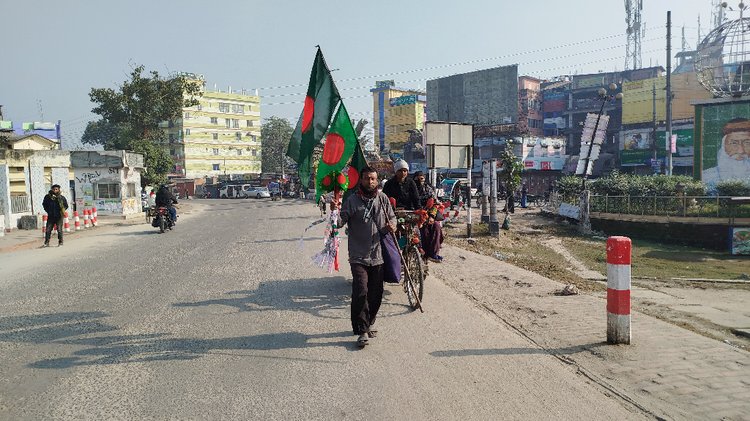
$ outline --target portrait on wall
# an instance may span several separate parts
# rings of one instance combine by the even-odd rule
[[[712,191],[719,182],[731,180],[741,180],[745,181],[750,179],[750,118],[750,104],[723,104],[718,106],[706,107],[704,116],[702,166],[701,179]]]

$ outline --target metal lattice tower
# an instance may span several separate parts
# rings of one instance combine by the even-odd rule
[[[724,1],[721,6],[735,12],[739,12],[739,19],[727,20],[708,34],[699,45],[695,64],[698,80],[702,85],[717,97],[737,97],[750,95],[750,17],[743,17],[750,7],[741,1],[736,9],[728,6]]]
[[[627,27],[626,32],[627,36],[626,55],[625,70],[641,68],[641,41],[642,37],[641,14],[643,4],[643,0],[625,0],[626,19]]]

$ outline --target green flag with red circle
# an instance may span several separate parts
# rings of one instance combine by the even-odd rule
[[[341,171],[348,163],[358,146],[358,140],[347,111],[342,101],[341,102],[332,122],[325,140],[325,144],[322,156],[317,169],[316,178],[316,202],[324,191],[332,191],[335,186],[343,187],[348,185],[350,187],[356,186],[356,182],[351,184]]]
[[[337,104],[340,100],[340,95],[333,80],[320,48],[318,48],[310,77],[307,94],[305,98],[303,110],[298,121],[287,149],[287,155],[298,164],[298,171],[302,185],[306,187],[310,175],[313,150],[323,137],[328,127]]]

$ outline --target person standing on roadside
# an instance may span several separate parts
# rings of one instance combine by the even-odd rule
[[[66,199],[61,193],[60,185],[55,184],[44,198],[42,204],[45,211],[48,215],[48,219],[45,229],[45,239],[43,247],[49,247],[49,243],[52,231],[54,226],[57,225],[58,247],[63,245],[63,221],[64,215],[68,207],[68,203]]]
[[[348,252],[353,281],[352,286],[351,319],[353,333],[358,336],[357,345],[363,347],[368,344],[368,339],[374,337],[377,332],[373,325],[382,302],[384,288],[383,279],[383,257],[380,238],[385,235],[392,235],[396,228],[395,223],[396,217],[386,195],[378,190],[378,178],[376,170],[370,167],[365,167],[360,172],[360,179],[356,193],[350,195],[342,205],[332,199],[330,205],[330,210],[340,209],[338,224],[339,228],[348,223]]]

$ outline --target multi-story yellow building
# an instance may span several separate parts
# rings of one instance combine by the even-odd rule
[[[248,174],[259,174],[261,170],[260,109],[260,97],[229,89],[226,91],[205,89],[204,77],[191,74],[185,75],[204,86],[197,106],[183,108],[183,118],[169,124],[166,129],[169,140],[170,154],[175,162],[174,175],[189,178],[200,178],[208,176]]]
[[[423,129],[425,120],[426,94],[422,91],[410,89],[395,88],[395,82],[391,81],[378,81],[375,88],[371,90],[373,97],[373,108],[374,112],[373,119],[376,146],[382,151],[387,150],[391,153],[399,155],[403,154],[404,145],[409,140],[410,130]]]

